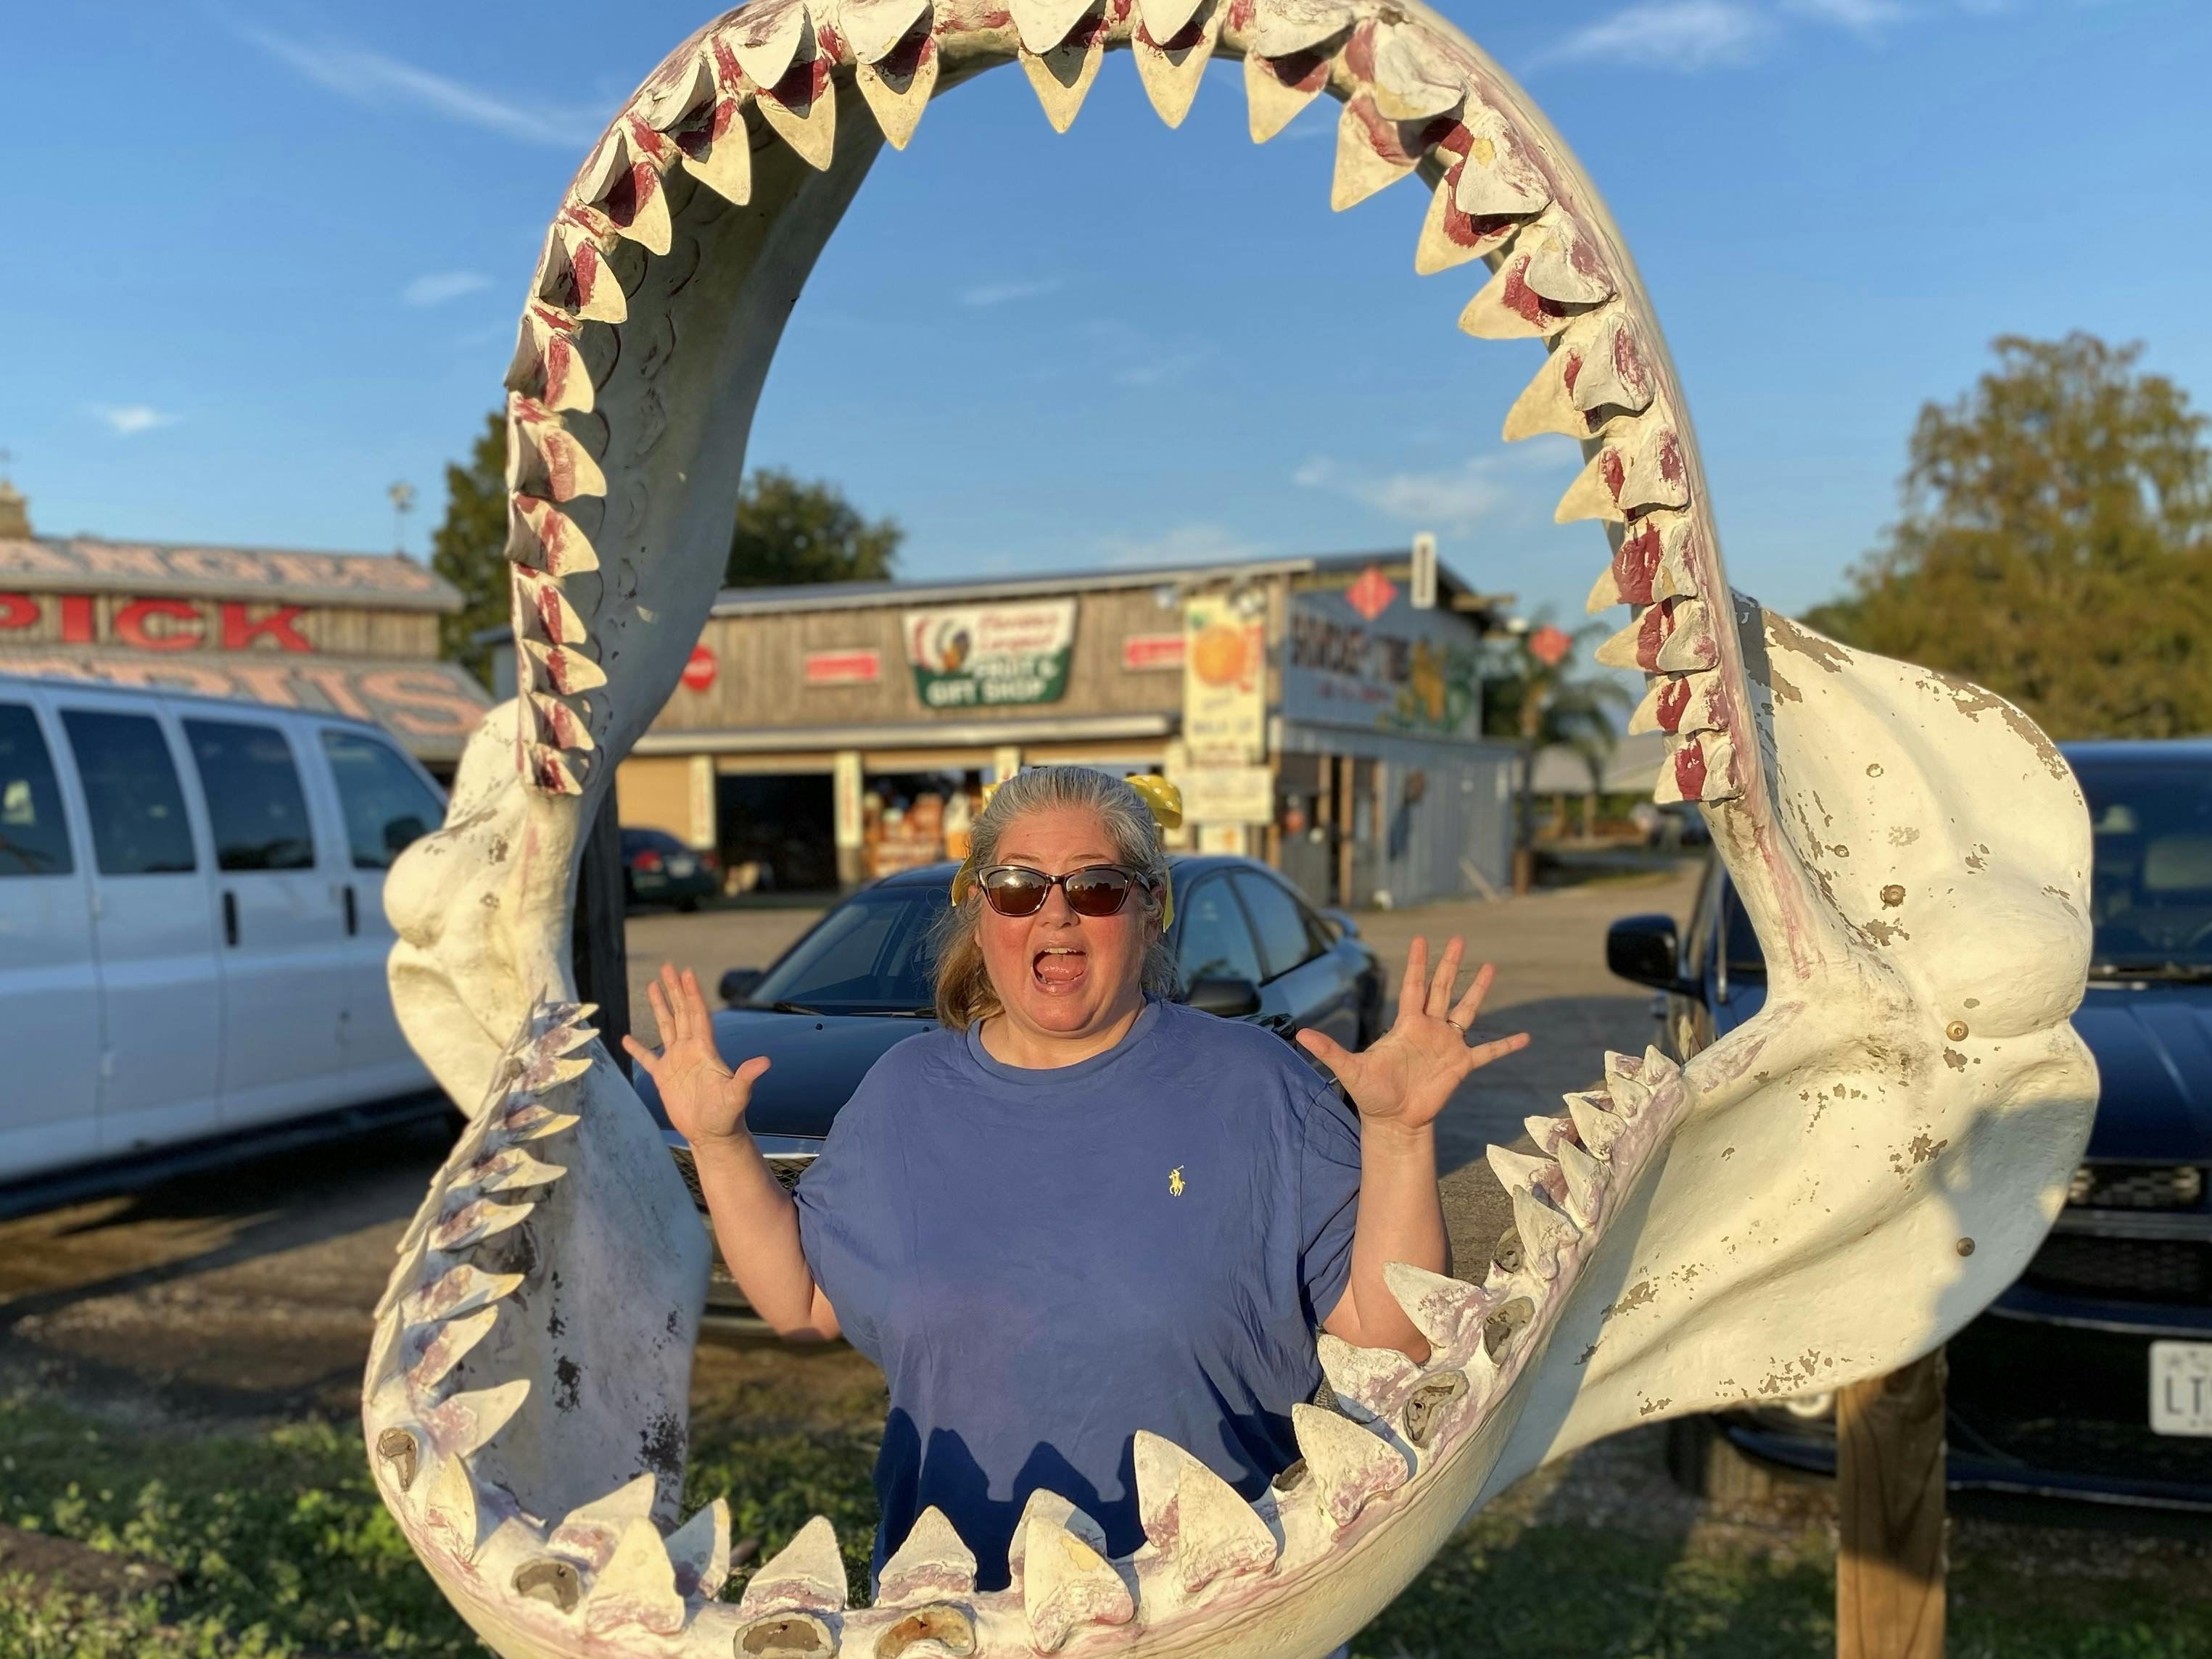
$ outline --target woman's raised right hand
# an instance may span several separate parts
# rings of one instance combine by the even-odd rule
[[[654,1080],[671,1125],[696,1149],[744,1135],[743,1120],[753,1083],[770,1067],[769,1058],[758,1055],[742,1063],[733,1073],[723,1064],[714,1043],[710,1017],[694,973],[687,969],[680,975],[665,962],[658,981],[647,982],[647,995],[664,1046],[657,1054],[626,1034],[623,1041],[627,1052]]]

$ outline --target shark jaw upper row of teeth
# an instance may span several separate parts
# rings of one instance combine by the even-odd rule
[[[741,1654],[969,1654],[992,1632],[1050,1652],[1095,1626],[1164,1626],[1232,1608],[1259,1587],[1313,1569],[1419,1495],[1530,1370],[1620,1198],[1686,1107],[1689,1080],[1655,1048],[1642,1057],[1607,1054],[1604,1085],[1567,1098],[1566,1115],[1529,1120],[1537,1156],[1491,1148],[1490,1159],[1514,1206],[1515,1231],[1479,1285],[1395,1263],[1384,1269],[1389,1290],[1430,1346],[1425,1362],[1321,1336],[1319,1358],[1344,1415],[1299,1404],[1291,1412],[1301,1460],[1251,1502],[1193,1455],[1157,1436],[1139,1434],[1133,1453],[1142,1547],[1115,1559],[1098,1525],[1062,1497],[1035,1492],[1014,1534],[1009,1589],[978,1593],[975,1558],[939,1511],[927,1510],[883,1567],[872,1607],[848,1608],[844,1566],[830,1523],[818,1516],[755,1573],[735,1606],[715,1599],[730,1571],[729,1511],[718,1499],[665,1536],[652,1518],[656,1484],[648,1472],[562,1516],[533,1516],[504,1488],[475,1477],[471,1461],[527,1401],[531,1379],[464,1389],[453,1375],[533,1273],[489,1271],[474,1256],[532,1213],[531,1200],[496,1206],[486,1225],[487,1193],[545,1194],[562,1178],[561,1136],[580,1121],[589,1008],[539,1004],[507,1047],[498,1093],[459,1139],[400,1244],[400,1260],[378,1309],[365,1413],[380,1486],[425,1559],[451,1563],[507,1622],[555,1638],[637,1629]]]
[[[578,795],[611,719],[592,628],[562,592],[566,577],[600,568],[592,527],[608,485],[592,447],[570,430],[622,354],[609,331],[623,328],[647,260],[672,252],[682,213],[673,174],[739,205],[750,200],[754,150],[780,142],[816,169],[831,164],[842,88],[854,88],[890,143],[904,146],[934,89],[942,62],[1017,57],[1055,129],[1073,121],[1110,46],[1131,51],[1146,94],[1170,125],[1180,123],[1217,46],[1242,53],[1253,138],[1268,139],[1324,89],[1341,97],[1331,204],[1343,209],[1419,170],[1434,192],[1414,257],[1425,274],[1481,258],[1494,270],[1460,316],[1461,328],[1483,339],[1544,338],[1550,356],[1507,417],[1505,437],[1565,434],[1593,451],[1558,515],[1606,522],[1617,550],[1590,602],[1650,607],[1725,591],[1676,391],[1612,236],[1488,64],[1418,17],[1344,0],[1009,0],[1002,11],[940,0],[773,0],[732,13],[659,69],[586,159],[548,234],[508,374],[510,531],[520,687],[527,710],[516,766],[534,788]],[[1660,677],[1644,727],[1667,734],[1658,799],[1721,802],[1759,787],[1729,738],[1744,723],[1734,642],[1702,623],[1645,650],[1614,641],[1601,659]],[[1672,687],[1700,672],[1710,676],[1694,696]]]

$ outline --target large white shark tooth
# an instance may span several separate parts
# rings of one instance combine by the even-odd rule
[[[1102,1552],[1085,1537],[1040,1514],[1030,1514],[1023,1530],[1024,1558],[1021,1577],[1023,1606],[1033,1646],[1042,1652],[1056,1652],[1079,1630],[1092,1625],[1127,1625],[1134,1615],[1134,1604],[1127,1584]]]
[[[751,97],[748,81],[727,41],[718,34],[709,37],[704,62],[710,65],[717,94],[711,103],[703,106],[697,118],[672,136],[684,157],[684,166],[699,181],[733,204],[744,205],[751,199],[750,137],[742,110]]]
[[[770,128],[806,162],[819,171],[828,169],[835,152],[836,88],[827,56],[810,58],[794,66],[775,88],[763,88],[755,98],[755,106]]]
[[[1427,1449],[1437,1437],[1437,1432],[1452,1406],[1467,1396],[1470,1389],[1469,1377],[1461,1370],[1427,1372],[1409,1395],[1401,1412],[1401,1422],[1407,1442],[1418,1449]],[[1479,1340],[1470,1351],[1471,1356],[1483,1353]]]
[[[627,319],[627,297],[608,262],[594,230],[562,218],[549,228],[532,291],[538,301],[576,315],[580,320],[618,324]]]
[[[1655,1044],[1648,1044],[1644,1057],[1644,1065],[1638,1074],[1640,1080],[1655,1091],[1677,1079],[1681,1074],[1681,1066]]]
[[[1202,79],[1204,68],[1217,44],[1226,11],[1221,0],[1199,0],[1193,14],[1184,15],[1164,34],[1155,28],[1149,16],[1131,33],[1130,49],[1145,92],[1158,113],[1170,128],[1179,126],[1188,112]],[[1155,9],[1173,15],[1185,11],[1187,0],[1156,0]]]
[[[599,664],[585,653],[548,641],[526,637],[521,642],[542,682],[563,695],[571,696],[606,685],[606,675]]]
[[[1571,1119],[1563,1115],[1530,1115],[1524,1118],[1524,1127],[1540,1154],[1556,1157],[1556,1146],[1562,1142],[1575,1142],[1576,1132]]]
[[[1109,1553],[1105,1532],[1091,1516],[1063,1497],[1043,1487],[1033,1489],[1017,1522],[1008,1547],[1008,1563],[1011,1575],[1017,1582],[1023,1575],[1031,1522],[1042,1518],[1053,1528],[1073,1533],[1103,1557]]]
[[[1279,58],[1312,52],[1329,43],[1352,26],[1356,15],[1352,6],[1339,0],[1270,0],[1257,12],[1248,42],[1249,51],[1265,58]]]
[[[521,566],[510,566],[519,612],[536,623],[549,643],[574,645],[584,642],[590,636],[586,627],[568,600],[559,581]]]
[[[702,1508],[666,1538],[665,1549],[673,1568],[676,1589],[681,1596],[713,1600],[718,1594],[730,1572],[732,1547],[730,1516],[726,1501],[718,1498]]]
[[[1371,91],[1361,90],[1347,100],[1340,112],[1330,203],[1333,210],[1345,210],[1411,173],[1419,163],[1421,151],[1417,137],[1421,124],[1395,122],[1378,111]]]
[[[621,1529],[611,1557],[592,1574],[585,1603],[586,1629],[596,1632],[635,1624],[665,1635],[682,1630],[685,1619],[684,1600],[678,1589],[674,1566],[659,1530],[649,1517],[635,1518]]]
[[[1099,72],[1109,27],[1102,14],[1085,9],[1066,39],[1039,51],[1024,46],[1019,54],[1020,64],[1052,127],[1063,133],[1071,127]]]
[[[933,1505],[923,1510],[898,1547],[885,1562],[878,1578],[875,1600],[879,1606],[967,1597],[974,1593],[977,1560],[943,1512]]]
[[[1528,257],[1522,279],[1539,295],[1565,306],[1591,307],[1612,298],[1618,289],[1598,248],[1565,211],[1554,204],[1532,221],[1515,244],[1516,254]]]
[[[1137,0],[1136,14],[1142,28],[1142,37],[1163,46],[1185,30],[1215,0]],[[1133,40],[1138,37],[1133,30]]]
[[[501,1113],[499,1118],[499,1130],[505,1139],[518,1144],[544,1139],[572,1127],[581,1121],[577,1114],[555,1112],[531,1100],[524,1100]]]
[[[487,1198],[479,1198],[465,1204],[437,1224],[429,1236],[433,1248],[448,1253],[467,1249],[509,1230],[526,1218],[536,1207],[534,1202],[504,1206]]]
[[[1457,322],[1462,331],[1477,337],[1497,340],[1548,337],[1565,329],[1577,313],[1574,308],[1540,294],[1525,281],[1530,256],[1518,247],[1517,238],[1515,246],[1506,252],[1490,279],[1465,306]]]
[[[1151,1544],[1172,1561],[1183,1591],[1193,1594],[1217,1579],[1266,1571],[1274,1565],[1277,1551],[1276,1539],[1264,1520],[1225,1480],[1188,1451],[1159,1436],[1140,1430],[1133,1436],[1133,1457],[1140,1522]]]
[[[579,319],[534,298],[526,303],[518,325],[516,345],[503,383],[507,389],[533,398],[553,412],[587,411],[594,408],[596,376],[585,363],[580,348]],[[599,330],[592,332],[614,339],[612,330]]]
[[[880,60],[860,63],[854,69],[854,82],[888,143],[902,150],[908,143],[933,94],[939,76],[940,54],[937,41],[926,31],[919,31]]]
[[[644,83],[635,106],[637,117],[656,130],[665,134],[690,122],[715,95],[715,85],[710,62],[697,51],[667,61]]]
[[[595,1029],[580,1020],[565,1020],[549,1024],[532,1039],[525,1054],[526,1071],[541,1060],[565,1056],[585,1048],[600,1035]]]
[[[1641,413],[1653,400],[1655,383],[1632,330],[1615,303],[1570,322],[1543,365],[1509,410],[1502,434],[1508,442],[1546,433],[1584,440],[1624,414]]]
[[[1254,143],[1264,143],[1277,135],[1319,94],[1328,81],[1332,61],[1324,54],[1297,54],[1280,58],[1269,58],[1253,50],[1243,59],[1243,77],[1247,98],[1249,130]]]
[[[1536,1306],[1531,1298],[1524,1296],[1511,1297],[1501,1304],[1486,1322],[1484,1330],[1484,1351],[1488,1358],[1495,1364],[1514,1345],[1521,1333],[1533,1322]]]
[[[480,1541],[480,1512],[472,1480],[461,1456],[451,1454],[440,1459],[422,1501],[422,1526],[450,1553],[465,1560],[473,1559]]]
[[[514,494],[509,501],[509,534],[505,554],[509,561],[558,577],[600,568],[595,550],[568,515],[553,502],[527,494]]]
[[[1611,561],[1595,583],[1584,607],[1591,614],[1620,604],[1643,605],[1672,598],[1696,596],[1701,592],[1696,569],[1704,542],[1694,515],[1676,510],[1653,511],[1626,527]]]
[[[588,1072],[595,1062],[592,1055],[580,1054],[573,1057],[544,1056],[533,1058],[523,1073],[522,1086],[531,1091],[539,1091],[575,1079]]]
[[[1565,1189],[1556,1163],[1552,1158],[1518,1152],[1494,1144],[1486,1146],[1486,1159],[1504,1188],[1509,1192],[1521,1187],[1534,1187],[1556,1199]]]
[[[468,1183],[482,1194],[495,1194],[547,1185],[562,1179],[567,1172],[563,1167],[544,1163],[518,1146],[501,1150],[468,1170]]]
[[[623,1533],[635,1522],[649,1520],[658,1497],[658,1480],[648,1472],[637,1475],[605,1494],[574,1508],[552,1528],[548,1540],[554,1547],[599,1563],[608,1559]]]
[[[1405,1263],[1386,1262],[1382,1272],[1389,1291],[1437,1356],[1465,1352],[1484,1314],[1481,1291],[1475,1285]]]
[[[1632,713],[1626,730],[1632,734],[1656,732],[1683,734],[1721,729],[1729,724],[1731,716],[1723,678],[1716,671],[1667,674],[1653,679],[1642,701]]]
[[[1607,439],[1555,507],[1555,521],[1564,523],[1592,518],[1620,521],[1655,508],[1683,508],[1690,501],[1688,464],[1680,439],[1662,404],[1644,416],[1620,422],[1608,429]]]
[[[1714,732],[1686,738],[1668,738],[1667,763],[1662,766],[1652,798],[1658,803],[1716,802],[1735,798],[1741,793],[1741,783],[1736,774],[1735,750],[1732,739],[1726,732]]]
[[[471,1313],[507,1297],[525,1282],[525,1274],[487,1273],[470,1263],[461,1263],[448,1269],[430,1285],[408,1295],[398,1304],[403,1320],[410,1325]]]
[[[1453,181],[1455,204],[1462,212],[1478,219],[1519,217],[1539,214],[1552,202],[1551,185],[1533,157],[1518,128],[1504,112],[1471,100],[1463,108],[1460,120],[1468,137],[1463,161]]]
[[[527,744],[524,759],[524,773],[533,786],[544,793],[574,797],[581,795],[583,786],[579,770],[571,765],[561,750],[543,744]]]
[[[520,1378],[483,1389],[454,1394],[422,1413],[422,1425],[441,1453],[454,1455],[471,1455],[493,1438],[520,1407],[531,1391],[527,1378]]]
[[[1522,1186],[1509,1190],[1516,1229],[1522,1242],[1529,1267],[1548,1279],[1556,1273],[1559,1255],[1580,1240],[1583,1230],[1542,1189]]]
[[[1565,1209],[1577,1224],[1587,1229],[1596,1221],[1600,1200],[1606,1183],[1606,1167],[1580,1146],[1563,1139],[1553,1148],[1565,1183]]]
[[[1649,407],[1655,394],[1656,377],[1632,322],[1622,308],[1612,307],[1597,314],[1577,372],[1567,387],[1577,409],[1588,412],[1610,408],[1638,414]]]
[[[655,256],[669,252],[672,228],[657,155],[672,161],[674,152],[668,141],[646,125],[624,120],[607,134],[577,179],[577,201],[603,216],[617,234],[634,241]]]
[[[1325,1332],[1316,1338],[1317,1356],[1331,1390],[1347,1413],[1367,1422],[1392,1418],[1421,1376],[1420,1367],[1394,1349],[1358,1347]]]
[[[415,1360],[406,1370],[410,1387],[422,1393],[433,1389],[490,1331],[497,1319],[498,1309],[489,1307],[447,1319],[424,1332]]]
[[[507,486],[511,493],[531,494],[563,503],[580,496],[605,496],[605,478],[598,461],[567,428],[561,417],[532,399],[510,393]]]
[[[1098,7],[1101,0],[1007,0],[1006,9],[1016,27],[1022,47],[1030,54],[1041,55],[1066,41],[1085,15]]]
[[[920,27],[927,27],[933,17],[933,0],[842,0],[836,15],[836,31],[851,49],[856,64],[867,65],[879,62]]]
[[[740,1616],[754,1617],[775,1612],[799,1611],[825,1614],[842,1611],[847,1601],[847,1574],[833,1525],[826,1517],[817,1516],[809,1520],[784,1548],[763,1565],[748,1583],[739,1604]]]
[[[1644,1057],[1607,1050],[1603,1056],[1605,1086],[1618,1114],[1632,1121],[1649,1104],[1651,1089],[1642,1075]]]
[[[1374,1432],[1348,1419],[1301,1402],[1291,1406],[1292,1428],[1310,1481],[1327,1518],[1340,1530],[1352,1524],[1370,1501],[1402,1486],[1411,1473],[1403,1453]]]
[[[730,53],[755,87],[770,88],[781,82],[804,52],[811,57],[814,39],[810,15],[805,3],[749,6],[731,15],[729,22],[716,31],[714,40]]]
[[[1477,219],[1466,215],[1453,201],[1450,179],[1439,179],[1431,195],[1415,251],[1414,269],[1419,275],[1434,274],[1483,257],[1502,246],[1519,228],[1519,222],[1503,218]]]
[[[1463,80],[1437,58],[1433,43],[1425,33],[1407,26],[1375,25],[1370,58],[1370,81],[1376,110],[1385,118],[1400,123],[1432,120],[1459,109],[1468,93]]]
[[[569,704],[550,694],[532,692],[529,700],[537,719],[538,732],[544,740],[557,748],[590,753],[598,748],[584,716]]]

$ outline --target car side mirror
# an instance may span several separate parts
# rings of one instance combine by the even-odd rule
[[[1361,937],[1360,931],[1355,919],[1344,910],[1334,908],[1324,908],[1320,913],[1325,921],[1336,931],[1340,937],[1356,939]]]
[[[719,993],[725,1004],[735,1005],[742,1002],[756,989],[766,976],[763,969],[738,968],[726,970],[719,982]]]
[[[1224,1018],[1236,1019],[1248,1017],[1259,1012],[1262,1003],[1258,988],[1249,980],[1236,976],[1206,976],[1193,982],[1184,1000],[1190,1007]]]
[[[1607,967],[1613,975],[1662,991],[1695,996],[1698,987],[1680,976],[1679,934],[1673,917],[1655,914],[1631,916],[1614,921],[1607,935]]]

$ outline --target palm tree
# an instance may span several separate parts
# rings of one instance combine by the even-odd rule
[[[1551,744],[1570,748],[1581,756],[1589,770],[1593,795],[1601,789],[1603,769],[1619,738],[1620,721],[1635,703],[1632,693],[1609,673],[1576,673],[1578,654],[1608,633],[1604,623],[1592,621],[1570,633],[1551,622],[1549,610],[1488,642],[1482,684],[1484,735],[1516,739],[1522,748],[1514,872],[1515,891],[1526,892],[1533,882],[1531,779],[1536,754]]]

